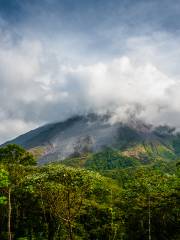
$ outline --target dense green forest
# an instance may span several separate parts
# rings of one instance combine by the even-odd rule
[[[160,145],[158,151],[161,154],[153,154],[152,147],[146,146],[146,153],[144,152],[140,159],[113,149],[107,148],[103,151],[98,153],[88,153],[75,158],[69,158],[62,162],[38,166],[33,156],[17,145],[8,145],[0,149],[0,240],[7,240],[15,239],[24,240],[48,240],[65,239],[74,240],[79,239],[102,240],[131,239],[136,240],[176,240],[180,239],[179,228],[179,165],[179,158],[173,155],[170,150],[164,149]],[[139,151],[140,145],[136,151]]]

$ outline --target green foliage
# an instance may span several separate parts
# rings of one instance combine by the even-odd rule
[[[7,187],[9,185],[9,181],[8,172],[4,169],[3,169],[1,165],[0,174],[0,188]]]
[[[149,210],[151,215],[151,231],[152,239],[166,239],[166,237],[169,239],[177,239],[176,235],[178,232],[178,212],[179,214],[178,198],[179,194],[178,189],[179,181],[176,175],[164,174],[163,172],[145,168],[141,168],[134,172],[133,176],[127,181],[125,185],[124,198],[124,207],[126,210],[126,217],[130,220],[128,224],[129,224],[128,229],[132,229],[131,230],[132,237],[138,231],[142,238],[147,238],[148,234],[148,224]],[[134,229],[133,222],[136,222],[136,229]],[[133,238],[135,239],[139,239],[139,236]]]
[[[4,147],[0,148],[0,163],[10,164],[14,164],[31,165],[35,165],[36,163],[36,162],[32,154],[31,154],[21,147],[15,144],[10,144]]]
[[[59,163],[40,166],[34,166],[32,161],[25,161],[28,154],[15,146],[1,149],[0,192],[1,190],[0,207],[0,239],[4,240],[7,239],[7,228],[8,208],[6,202],[7,190],[11,188],[12,224],[13,239],[54,240],[63,239],[79,240],[82,239],[124,240],[131,239],[135,240],[148,239],[149,229],[149,221],[150,219],[151,235],[153,240],[163,239],[179,240],[179,235],[178,229],[179,223],[179,160],[162,156],[166,150],[160,146],[158,150],[161,154],[156,158],[152,158],[152,161],[145,164],[139,159],[132,157],[125,156],[119,151],[112,149],[106,149],[102,152],[94,154],[89,154],[82,157],[68,159],[64,161],[65,165]],[[148,146],[150,152],[153,148]]]
[[[139,165],[139,161],[137,159],[124,156],[122,156],[119,152],[109,148],[108,147],[105,151],[95,154],[88,158],[85,164],[85,167],[88,169],[100,171],[103,170],[111,170],[117,168],[124,168],[131,167]]]
[[[6,196],[4,196],[4,188],[7,188],[9,184],[9,178],[8,173],[5,169],[4,170],[2,166],[0,166],[1,167],[0,172],[0,205],[6,204],[7,200]]]
[[[108,148],[107,149],[101,152],[93,154],[88,154],[88,155],[77,158],[73,158],[64,160],[63,163],[68,166],[71,166],[77,168],[84,168],[95,171],[99,171],[110,170],[118,168],[123,168],[132,167],[140,165],[140,163],[137,159],[130,157],[123,156],[123,155],[119,153],[119,151]]]

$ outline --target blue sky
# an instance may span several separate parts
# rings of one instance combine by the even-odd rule
[[[73,115],[94,112],[102,114],[108,111],[113,112],[113,121],[127,121],[130,115],[134,115],[144,121],[154,124],[170,124],[180,128],[179,121],[180,114],[179,101],[179,93],[180,87],[179,80],[180,72],[179,68],[180,56],[180,1],[158,0],[111,0],[40,0],[0,0],[0,99],[1,103],[0,110],[0,142],[4,141],[45,123],[63,120]]]

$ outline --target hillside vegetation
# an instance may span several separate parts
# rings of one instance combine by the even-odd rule
[[[108,240],[123,239],[138,240],[143,239],[152,240],[167,239],[178,240],[180,236],[179,233],[179,204],[178,200],[179,196],[179,145],[177,140],[175,143],[175,150],[158,144],[155,151],[155,146],[145,144],[141,144],[127,148],[123,151],[106,147],[103,151],[96,153],[85,153],[78,157],[69,158],[63,161],[37,166],[32,155],[16,145],[8,145],[0,149],[0,239],[4,240],[9,239],[35,239],[40,240],[73,239]]]

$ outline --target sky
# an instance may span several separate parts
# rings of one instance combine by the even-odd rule
[[[153,125],[168,124],[180,128],[180,15],[180,0],[174,0],[61,0],[0,0],[0,139],[0,143],[13,138],[34,128],[52,122],[63,121],[72,116],[91,113],[104,114],[111,111],[114,121],[126,121],[133,116]]]

